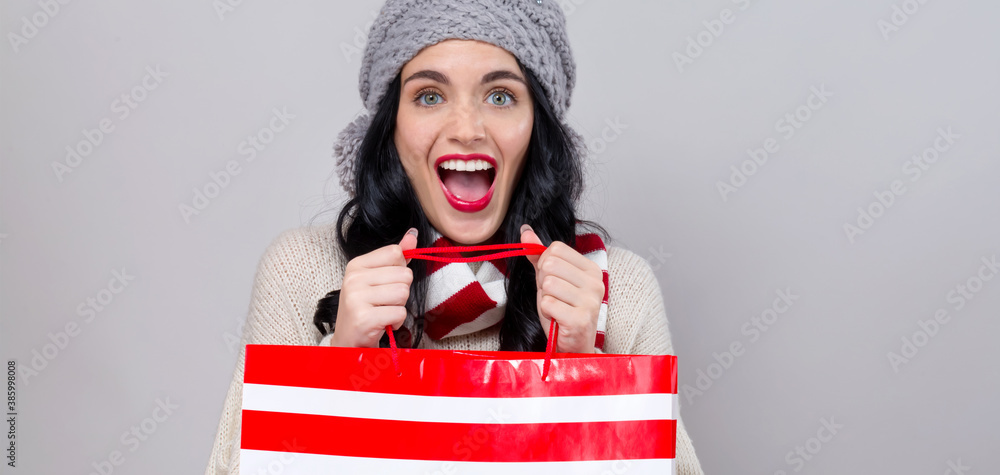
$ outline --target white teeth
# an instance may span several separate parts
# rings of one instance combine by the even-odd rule
[[[484,160],[461,160],[453,159],[442,162],[439,166],[443,169],[461,171],[471,171],[492,169],[493,167],[490,163]]]

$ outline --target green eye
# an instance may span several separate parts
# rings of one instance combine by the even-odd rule
[[[511,96],[507,93],[498,91],[491,94],[489,101],[492,105],[500,106],[504,106],[509,104],[512,100]]]
[[[436,93],[426,93],[420,96],[420,100],[423,105],[434,105],[439,104],[441,100],[440,96]]]

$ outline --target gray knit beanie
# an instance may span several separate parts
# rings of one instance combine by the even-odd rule
[[[341,186],[353,196],[353,173],[356,166],[357,152],[369,126],[372,112],[376,110],[389,85],[405,64],[424,48],[448,39],[480,40],[500,47],[512,54],[537,77],[558,120],[563,121],[575,82],[575,65],[566,32],[563,12],[554,0],[388,0],[380,11],[370,30],[360,71],[359,90],[367,112],[361,114],[338,135],[334,150]],[[575,147],[581,150],[582,138],[566,125]]]

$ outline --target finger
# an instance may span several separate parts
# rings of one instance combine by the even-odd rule
[[[387,266],[406,266],[406,261],[402,252],[402,247],[397,244],[390,244],[374,250],[366,254],[360,256],[350,261],[348,265],[369,269]]]
[[[364,291],[366,300],[371,306],[398,306],[405,305],[409,296],[409,290],[410,286],[408,284],[395,283],[391,284],[387,284],[367,287]]]
[[[399,330],[405,322],[407,315],[407,311],[405,307],[401,306],[388,306],[384,307],[378,307],[379,310],[385,313],[384,318],[385,318],[383,328],[386,326],[390,326],[394,330]]]
[[[400,242],[399,245],[403,251],[412,249],[416,248],[417,244],[417,240],[418,232],[416,228],[410,228],[403,237]],[[405,259],[405,264],[408,265],[411,259]]]
[[[550,296],[544,296],[539,304],[540,310],[539,315],[550,314],[558,324],[558,331],[557,352],[581,352],[586,353],[593,343],[596,336],[596,321],[591,318],[589,322],[586,315],[577,308],[573,308]],[[549,337],[549,326],[552,319],[540,318],[547,340]]]
[[[406,308],[401,306],[382,306],[372,308],[368,314],[368,319],[371,323],[374,332],[378,332],[380,337],[386,326],[391,326],[394,330],[398,330],[404,323],[407,315]]]
[[[402,266],[384,266],[359,272],[355,278],[356,285],[363,287],[367,287],[391,284],[412,284],[413,278],[413,272],[410,268]]]
[[[539,302],[539,314],[542,318],[541,322],[544,328],[547,329],[551,320],[554,319],[561,327],[573,323],[571,316],[574,312],[574,307],[573,307],[551,295],[544,295]],[[549,337],[547,331],[545,336]]]
[[[574,265],[570,262],[557,255],[547,254],[538,266],[537,275],[540,282],[549,276],[554,276],[563,279],[580,288],[591,288],[595,283],[593,280],[597,274],[588,274],[589,270],[580,268]]]
[[[334,332],[335,338],[338,334],[343,338],[337,346],[368,347],[377,347],[379,340],[385,332],[386,326],[390,326],[394,329],[401,327],[407,316],[407,309],[402,306],[382,306],[368,308],[353,319],[338,319],[336,328]]]
[[[574,266],[584,270],[592,269],[598,267],[595,263],[580,253],[572,247],[560,241],[556,241],[549,246],[550,254],[557,256],[565,260]]]
[[[565,280],[556,276],[549,275],[545,277],[542,283],[542,294],[551,296],[573,307],[587,309],[588,311],[599,307],[600,299],[596,298],[596,295]]]
[[[523,224],[521,228],[521,243],[542,244],[541,241],[528,224]],[[527,258],[537,272],[537,263],[540,257],[537,255],[528,255]]]

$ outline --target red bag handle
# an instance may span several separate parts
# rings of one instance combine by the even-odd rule
[[[450,263],[460,263],[486,261],[517,256],[540,255],[548,248],[544,245],[531,243],[510,243],[503,244],[468,246],[451,246],[408,249],[403,252],[405,258]],[[551,319],[543,367],[542,380],[546,379],[557,340],[558,326],[556,320]],[[398,376],[401,372],[398,357],[398,350],[392,327],[387,325],[386,330],[389,337],[392,360]],[[435,254],[446,254],[472,252],[478,251],[500,251],[482,255],[467,257],[460,257],[440,256]]]
[[[417,248],[403,251],[404,257],[424,260],[451,263],[458,263],[487,261],[516,256],[539,255],[545,251],[546,246],[532,243],[511,243],[503,244],[468,246],[451,246],[428,248]],[[454,257],[438,256],[434,254],[447,254],[477,251],[503,251],[478,256],[464,257]]]

